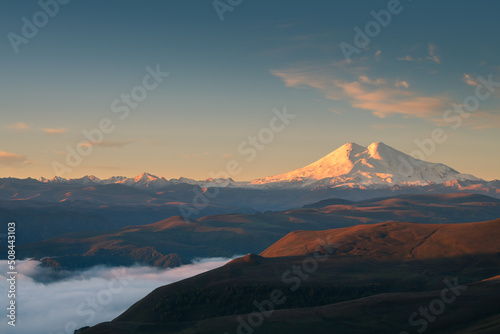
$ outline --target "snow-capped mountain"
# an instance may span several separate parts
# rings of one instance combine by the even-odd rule
[[[122,184],[130,186],[145,187],[149,187],[158,188],[163,187],[169,184],[169,181],[163,177],[159,177],[145,172],[133,178],[127,178],[120,181],[114,182],[118,184]]]
[[[421,186],[433,184],[441,184],[455,180],[462,181],[466,180],[477,181],[481,180],[471,175],[463,174],[443,164],[427,162],[413,158],[406,154],[380,142],[375,142],[366,147],[353,143],[348,143],[315,162],[305,167],[290,172],[251,181],[252,185],[283,186],[290,186],[297,185],[311,187],[336,187],[340,186],[353,187],[382,186],[393,186],[397,185],[412,186]]]
[[[182,177],[177,179],[172,179],[168,180],[163,177],[159,177],[149,173],[145,172],[137,176],[129,178],[124,176],[114,176],[107,179],[100,179],[92,175],[87,175],[81,178],[67,179],[57,176],[51,179],[49,179],[42,177],[37,180],[44,183],[50,183],[73,184],[89,186],[94,185],[122,184],[127,186],[131,186],[141,188],[162,188],[170,185],[185,184],[196,185],[202,187],[212,187],[225,186],[229,184],[235,184],[235,181],[231,179],[210,179],[198,181],[196,180]]]

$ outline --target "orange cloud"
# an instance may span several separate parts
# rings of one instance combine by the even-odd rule
[[[17,130],[26,130],[30,128],[31,127],[27,124],[22,122],[19,122],[15,124],[9,126],[10,129]]]
[[[462,80],[468,85],[471,86],[479,86],[479,84],[476,79],[472,77],[468,74],[465,74],[464,72],[464,76]]]
[[[45,128],[41,130],[43,131],[43,132],[50,135],[57,135],[66,133],[68,130],[65,128],[59,128],[55,129],[51,128]]]
[[[491,129],[500,128],[500,114],[496,113],[492,113],[480,111],[472,113],[470,117],[464,120],[464,126],[473,129],[478,130]]]
[[[90,141],[79,144],[80,147],[88,147],[92,146],[107,147],[116,147],[120,148],[124,146],[132,143],[132,141],[126,140],[104,140],[100,142],[90,142]]]
[[[373,114],[381,118],[385,118],[390,115],[395,114],[402,114],[408,116],[413,116],[423,118],[428,118],[430,119],[439,116],[445,109],[449,101],[445,98],[441,99],[432,97],[413,97],[402,100],[398,99],[389,99],[387,100],[381,99],[377,101],[365,101],[355,102],[352,106],[362,109],[371,110]]]
[[[18,165],[27,164],[31,163],[31,162],[27,160],[25,155],[24,155],[13,153],[2,151],[0,151],[0,165],[14,166]]]
[[[407,81],[403,80],[397,80],[395,83],[395,87],[398,88],[399,88],[403,87],[408,89],[409,87],[409,83]]]
[[[439,47],[433,43],[429,43],[427,46],[427,56],[422,56],[418,57],[410,55],[406,55],[405,57],[397,57],[396,59],[400,61],[419,62],[419,63],[428,60],[438,64],[441,64],[441,56],[437,53],[439,53]]]
[[[205,159],[211,155],[207,152],[206,152],[202,154],[187,155],[183,155],[183,159],[184,158],[188,160],[207,160]]]
[[[396,129],[404,129],[407,127],[402,125],[393,123],[385,123],[381,124],[373,124],[372,123],[371,128],[379,130]]]
[[[404,61],[414,61],[413,57],[409,56],[411,55],[406,55],[405,57],[401,57],[397,58],[397,60]]]
[[[373,80],[368,77],[364,75],[360,76],[359,77],[360,82],[373,85],[381,85],[386,83],[386,80],[381,78],[379,78],[375,80]]]
[[[405,87],[406,89],[410,85],[405,81],[392,81],[380,78],[376,79],[371,79],[365,75],[358,75],[354,81],[350,81],[337,79],[335,74],[327,75],[325,70],[319,71],[310,71],[306,68],[304,69],[290,69],[278,71],[276,70],[270,72],[279,77],[284,81],[286,86],[299,88],[308,87],[314,88],[322,92],[327,99],[338,100],[342,99],[348,101],[352,107],[370,111],[375,115],[381,118],[387,117],[391,115],[400,114],[410,117],[414,117],[425,118],[431,120],[441,116],[451,102],[447,96],[421,96],[416,92],[407,90],[395,89],[394,86]]]
[[[328,108],[328,110],[336,114],[340,114],[338,115],[342,114],[342,112],[336,109],[332,108]]]

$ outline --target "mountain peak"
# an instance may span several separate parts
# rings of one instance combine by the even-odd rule
[[[366,150],[366,147],[365,147],[353,142],[348,142],[350,143],[347,143],[330,153],[329,155],[332,154],[336,153],[337,154],[341,152],[345,152],[349,155],[353,154],[354,155],[355,155]]]
[[[388,153],[392,151],[393,152],[400,152],[387,145],[382,142],[372,142],[367,148],[368,151],[371,156],[375,159],[379,160],[383,160],[383,155]]]
[[[322,165],[326,162],[331,162],[334,160],[338,162],[343,159],[350,159],[360,153],[366,151],[367,148],[362,146],[355,143],[347,143],[335,150],[330,153],[321,159],[316,161]]]
[[[157,188],[165,186],[170,183],[163,177],[159,177],[155,175],[145,172],[142,173],[134,178],[126,179],[120,182],[121,183],[128,185],[130,185],[142,187],[148,187]]]
[[[339,149],[343,148],[350,149],[366,149],[366,148],[356,143],[352,142],[348,142],[339,148]]]
[[[62,177],[56,176],[53,177],[53,178],[48,181],[55,183],[56,182],[67,182],[68,180]]]
[[[149,173],[145,172],[143,172],[143,173],[135,177],[134,180],[135,182],[144,181],[153,180],[158,179],[158,177]]]
[[[286,173],[252,181],[252,184],[283,183],[301,182],[303,186],[310,185],[334,187],[339,186],[366,186],[423,185],[434,183],[440,184],[457,179],[465,179],[478,180],[474,176],[461,174],[446,165],[421,161],[417,166],[412,166],[412,173],[403,173],[402,161],[408,162],[413,161],[410,156],[387,145],[382,142],[373,142],[367,148],[352,142],[349,142],[315,162],[305,167]]]
[[[372,142],[367,148],[373,147],[378,148],[379,146],[383,146],[381,147],[386,146],[387,148],[387,145],[382,142]]]
[[[82,180],[95,181],[99,181],[100,179],[93,175],[85,175],[85,176],[77,180]]]

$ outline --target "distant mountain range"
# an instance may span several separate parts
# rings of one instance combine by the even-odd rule
[[[51,179],[49,179],[42,177],[36,180],[45,183],[74,184],[75,185],[101,185],[118,184],[143,188],[162,188],[170,185],[183,184],[210,186],[219,186],[222,184],[226,185],[229,183],[236,183],[231,179],[209,179],[202,181],[195,181],[197,180],[182,177],[177,179],[172,179],[168,180],[163,177],[159,177],[146,172],[145,172],[137,176],[130,178],[123,176],[115,176],[105,179],[100,179],[92,175],[88,175],[81,178],[71,179],[67,179],[57,176]]]
[[[460,173],[454,169],[443,164],[426,162],[416,159],[381,142],[375,142],[366,147],[353,143],[348,143],[315,162],[305,167],[282,174],[254,180],[247,182],[237,182],[232,179],[216,179],[196,180],[183,177],[169,180],[145,172],[133,178],[117,176],[102,180],[92,175],[74,179],[66,179],[59,177],[48,179],[41,177],[38,181],[46,183],[62,183],[80,185],[98,185],[119,184],[143,188],[162,188],[170,185],[183,184],[197,185],[201,187],[223,187],[227,186],[242,188],[280,188],[284,187],[301,188],[324,188],[343,187],[364,189],[369,188],[384,188],[398,186],[424,186],[442,184],[452,184],[462,182],[480,184],[485,186],[498,185],[495,181],[488,182],[472,175]]]

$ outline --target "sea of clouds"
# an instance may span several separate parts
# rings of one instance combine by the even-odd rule
[[[133,304],[156,288],[168,284],[220,267],[232,259],[226,258],[211,258],[197,260],[190,264],[175,268],[165,269],[144,266],[122,267],[111,267],[97,266],[84,271],[55,273],[50,269],[40,267],[37,261],[26,260],[17,262],[16,303],[16,327],[8,325],[7,309],[9,301],[7,296],[9,288],[7,277],[8,268],[7,261],[0,261],[0,333],[32,334],[36,333],[59,334],[73,334],[74,330],[86,326],[91,326],[101,322],[112,320],[127,309]]]

